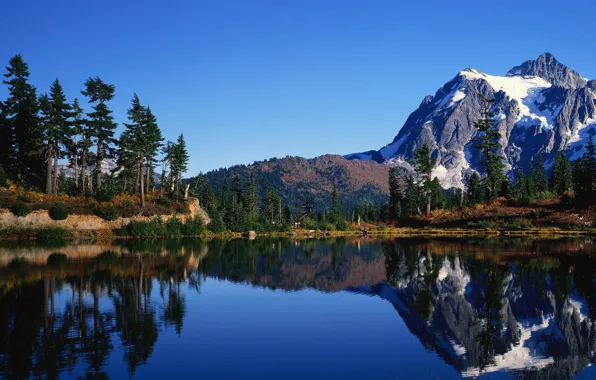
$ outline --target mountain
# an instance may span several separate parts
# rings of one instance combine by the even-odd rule
[[[480,95],[495,99],[492,110],[496,116],[496,120],[501,136],[502,153],[505,157],[506,170],[510,171],[518,167],[527,169],[537,154],[542,154],[547,167],[551,165],[556,152],[564,150],[571,160],[580,157],[589,135],[594,133],[596,126],[596,80],[589,81],[576,72],[561,63],[550,53],[544,53],[535,60],[530,60],[512,68],[503,76],[490,75],[474,69],[465,69],[439,89],[434,96],[427,95],[416,110],[412,112],[392,142],[378,150],[351,154],[344,156],[350,160],[371,161],[412,170],[407,161],[412,158],[413,152],[425,143],[430,145],[437,164],[432,174],[438,177],[444,187],[463,187],[473,170],[482,172],[479,154],[472,141],[476,133],[474,124],[480,117],[482,101]]]
[[[311,195],[315,200],[315,208],[320,211],[331,204],[333,187],[336,184],[339,197],[346,207],[350,208],[356,204],[366,202],[379,202],[387,199],[388,189],[388,166],[380,164],[374,161],[358,161],[348,160],[338,155],[325,155],[310,159],[296,157],[274,158],[266,161],[256,162],[251,165],[240,165],[208,172],[206,175],[212,187],[216,190],[222,190],[225,179],[232,185],[232,179],[237,175],[245,181],[250,177],[255,178],[263,197],[265,183],[276,188],[285,204],[289,204],[293,209],[300,209],[306,197]]]

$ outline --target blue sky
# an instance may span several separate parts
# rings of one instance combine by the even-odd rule
[[[70,99],[79,95],[86,77],[99,76],[105,81],[116,85],[116,98],[112,103],[118,123],[123,121],[133,92],[137,92],[142,102],[151,106],[168,140],[183,132],[191,154],[189,174],[237,164],[248,164],[261,159],[291,155],[311,157],[326,153],[344,154],[378,148],[392,140],[407,117],[427,94],[433,93],[466,66],[493,74],[503,74],[511,67],[547,51],[588,78],[596,78],[596,33],[589,16],[596,14],[595,1],[505,1],[493,2],[463,1],[297,0],[252,0],[142,1],[22,0],[2,4],[0,62],[3,71],[10,57],[20,52],[30,65],[32,83],[44,93],[56,76],[62,81]],[[6,88],[0,85],[0,99],[6,98]]]

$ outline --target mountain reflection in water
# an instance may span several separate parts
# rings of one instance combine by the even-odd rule
[[[536,378],[571,378],[593,363],[596,349],[596,246],[592,240],[531,240],[525,239],[449,240],[403,239],[381,240],[289,240],[261,239],[202,242],[198,240],[158,241],[128,241],[108,246],[83,245],[53,248],[0,246],[0,378],[57,377],[107,378],[138,375],[138,369],[151,365],[156,371],[142,377],[158,376],[159,370],[172,370],[169,355],[155,353],[161,338],[170,348],[185,350],[169,338],[192,334],[194,344],[201,344],[199,331],[217,333],[222,347],[237,342],[230,325],[217,324],[218,302],[209,303],[209,308],[196,306],[211,293],[201,291],[205,283],[211,281],[210,289],[220,289],[217,301],[246,302],[248,296],[254,309],[263,311],[257,318],[268,318],[269,299],[257,297],[257,292],[284,291],[275,299],[296,302],[293,291],[309,289],[298,307],[312,309],[320,307],[314,296],[321,291],[332,297],[361,297],[362,293],[393,307],[393,320],[366,314],[345,302],[345,318],[368,318],[361,323],[402,323],[427,351],[434,352],[425,369],[414,363],[396,370],[380,359],[376,366],[387,364],[387,377],[424,377],[435,368],[444,377],[481,376]],[[324,342],[326,349],[340,347],[348,340],[358,348],[360,336],[347,330],[331,336],[335,340]],[[369,336],[382,352],[404,349],[403,343]],[[267,350],[275,339],[267,335],[250,343],[253,351]],[[245,370],[241,377],[277,378],[280,373]],[[300,320],[272,320],[276,328],[293,329]],[[228,315],[235,324],[244,325],[248,316]],[[341,377],[361,377],[372,369],[361,368],[362,372],[349,372]],[[300,353],[281,345],[298,363]],[[221,378],[225,372],[203,374],[206,378]],[[311,367],[312,378],[326,377]],[[315,347],[320,336],[308,336]],[[238,358],[229,355],[224,359],[233,364]],[[453,372],[444,372],[442,363],[447,363]],[[260,367],[274,366],[265,360]],[[196,377],[188,372],[178,377]],[[289,371],[285,377],[300,376]],[[309,345],[311,352],[320,349]]]

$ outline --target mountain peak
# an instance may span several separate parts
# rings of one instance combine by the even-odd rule
[[[506,76],[536,76],[544,79],[556,86],[573,89],[585,87],[587,82],[580,74],[561,63],[549,52],[545,52],[536,59],[527,61],[518,66],[516,66],[507,72]]]

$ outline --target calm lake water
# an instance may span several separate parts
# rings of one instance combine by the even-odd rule
[[[56,248],[0,246],[0,378],[100,378],[315,379],[446,379],[466,377],[497,378],[596,378],[596,368],[591,366],[596,354],[596,245],[592,239],[566,240],[495,239],[475,240],[394,239],[386,240],[339,239],[302,241],[257,239],[253,241],[130,241],[109,246],[83,245]]]

